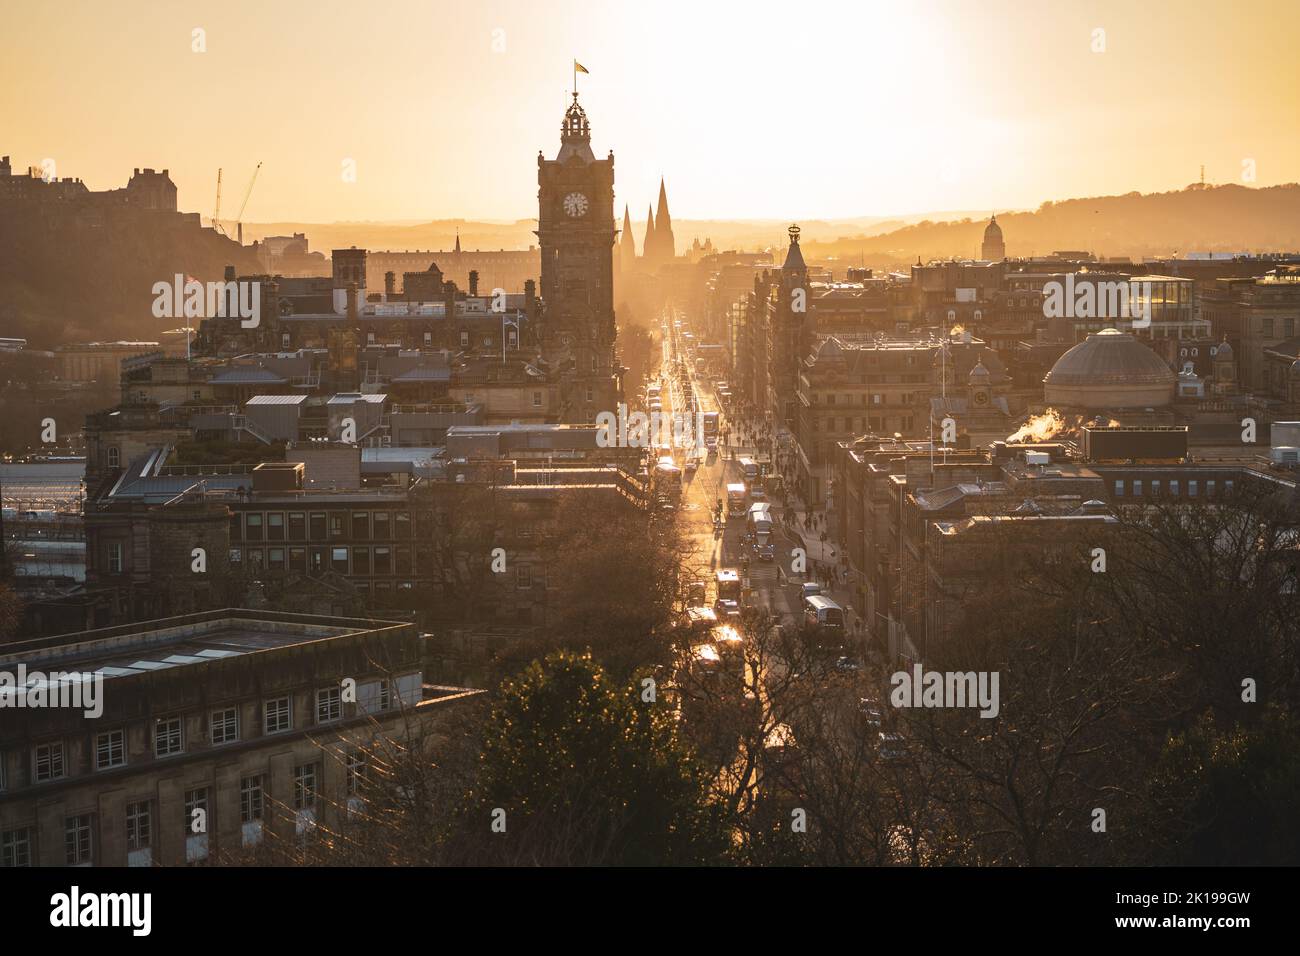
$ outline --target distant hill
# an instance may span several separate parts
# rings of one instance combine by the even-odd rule
[[[1239,185],[1205,186],[1197,184],[1180,191],[1087,198],[1045,203],[1034,212],[998,213],[1009,257],[1049,254],[1057,250],[1088,250],[1100,256],[1126,256],[1136,259],[1197,251],[1259,252],[1300,250],[1300,185],[1293,183],[1256,189]],[[900,265],[934,257],[977,257],[987,219],[963,219],[955,221],[924,221],[885,233],[803,243],[807,259],[833,258],[856,263]]]
[[[304,233],[312,250],[328,255],[332,249],[355,246],[375,250],[450,250],[458,237],[464,250],[526,249],[537,244],[535,219],[502,222],[450,219],[424,222],[351,222],[317,223],[287,222],[244,224],[245,242],[276,236]],[[784,248],[789,221],[773,219],[749,220],[672,219],[679,254],[685,251],[694,239],[711,239],[716,250]],[[805,241],[831,241],[847,235],[878,235],[928,218],[966,216],[970,213],[954,212],[885,217],[861,217],[830,220],[799,220]],[[645,235],[645,220],[632,219],[632,231],[639,251]],[[233,224],[227,224],[227,230],[233,233]]]

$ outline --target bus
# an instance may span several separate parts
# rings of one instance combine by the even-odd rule
[[[726,487],[728,514],[735,517],[743,516],[746,512],[746,486],[742,483],[729,483]]]
[[[732,617],[738,617],[740,613],[741,584],[739,573],[736,569],[725,568],[717,570],[716,577],[717,597],[715,603],[715,611],[719,618]]]
[[[680,500],[682,495],[682,471],[676,465],[670,455],[660,458],[654,471],[653,480],[653,489],[656,501],[661,505],[675,506]]]
[[[706,448],[712,449],[717,447],[719,426],[719,413],[716,411],[705,411],[703,414],[703,438]]]
[[[844,626],[844,613],[841,607],[834,601],[822,595],[814,595],[804,598],[805,621],[810,625],[843,631]]]
[[[757,463],[753,460],[749,458],[740,458],[739,465],[744,477],[746,484],[752,486],[757,479],[759,474],[759,469]]]

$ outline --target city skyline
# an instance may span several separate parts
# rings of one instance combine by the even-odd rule
[[[1300,180],[1300,134],[1277,118],[1295,114],[1300,98],[1289,78],[1284,32],[1258,34],[1251,21],[1214,21],[1166,4],[1019,11],[938,3],[905,13],[879,5],[824,4],[793,18],[780,6],[691,10],[693,30],[679,30],[681,10],[573,3],[549,5],[487,4],[446,16],[418,3],[393,2],[362,18],[330,16],[331,6],[289,4],[262,11],[254,36],[238,28],[247,8],[134,4],[109,10],[73,3],[80,30],[62,30],[65,15],[34,7],[17,10],[6,39],[0,107],[14,121],[6,147],[18,168],[53,160],[55,171],[106,189],[138,166],[170,169],[181,209],[212,215],[218,167],[224,170],[225,217],[232,214],[257,163],[264,163],[245,219],[250,222],[422,221],[432,219],[516,220],[530,218],[534,201],[528,156],[551,149],[571,83],[571,56],[591,70],[577,81],[599,156],[613,149],[620,169],[615,206],[642,211],[667,176],[680,219],[836,219],[956,210],[1032,209],[1047,200],[1178,189],[1195,180],[1263,186]],[[337,57],[345,33],[356,49],[388,51],[380,60]],[[124,16],[134,25],[127,46],[110,39]],[[88,64],[75,74],[48,70],[50,61]],[[32,77],[40,80],[41,97],[26,96]]]

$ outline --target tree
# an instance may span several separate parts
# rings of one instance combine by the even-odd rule
[[[505,683],[486,731],[478,783],[468,796],[459,824],[467,839],[468,862],[540,865],[675,865],[712,863],[723,858],[728,844],[720,810],[708,797],[709,780],[677,733],[677,721],[661,695],[647,702],[639,684],[618,685],[590,655],[558,652],[530,665],[518,679]],[[504,824],[504,832],[493,832],[494,820]]]

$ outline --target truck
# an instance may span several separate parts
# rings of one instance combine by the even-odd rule
[[[755,553],[763,560],[772,560],[774,556],[774,524],[769,503],[761,502],[752,505],[747,515],[747,529],[753,538]]]

